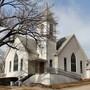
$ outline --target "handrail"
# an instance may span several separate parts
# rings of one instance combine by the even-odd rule
[[[75,79],[80,80],[81,80],[81,75],[76,74],[78,73],[73,72],[65,71],[59,68],[47,67],[45,67],[44,70],[45,71],[41,73],[48,73],[61,75]],[[37,68],[39,69],[35,70],[35,73],[40,73],[40,71],[39,70],[43,68]]]
[[[23,77],[19,80],[18,80],[15,82],[14,82],[13,86],[17,85],[19,82],[23,82],[29,78],[33,75],[35,74],[28,74],[27,76]]]
[[[44,71],[43,73],[47,73],[54,74],[61,75],[75,79],[80,80],[81,80],[81,75],[77,75],[79,74],[73,72],[65,71],[59,68],[47,67],[46,68],[45,66]],[[18,80],[12,85],[17,85],[19,81],[20,82],[21,81],[22,82],[26,80],[31,77],[31,76],[37,74],[35,73],[40,73],[40,72],[36,70],[32,72],[34,73],[32,74],[28,74],[28,75],[24,77],[19,80]],[[38,69],[40,69],[39,67]]]
[[[81,75],[79,75],[73,72],[65,71],[59,68],[55,68],[49,67],[50,68],[46,68],[45,70],[47,73],[56,74],[57,74],[69,77],[71,78],[80,80],[81,79]]]

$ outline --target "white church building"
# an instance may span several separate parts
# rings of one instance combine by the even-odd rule
[[[13,45],[19,49],[19,50],[11,48],[9,50],[6,56],[5,61],[5,77],[8,78],[19,78],[17,79],[24,81],[22,82],[26,84],[35,83],[39,83],[48,85],[52,84],[56,84],[70,82],[75,82],[82,79],[86,78],[86,64],[88,59],[78,41],[75,35],[68,36],[66,37],[62,37],[61,39],[57,40],[56,31],[56,26],[57,24],[52,15],[50,15],[48,18],[48,14],[51,14],[50,10],[49,9],[46,5],[47,11],[46,10],[47,20],[40,25],[40,29],[38,29],[39,33],[44,36],[42,40],[41,41],[37,46],[37,44],[35,40],[31,38],[26,38],[22,36],[17,36],[13,44]],[[25,80],[21,80],[24,78]],[[30,77],[28,76],[31,75]],[[26,79],[25,78],[26,76]]]

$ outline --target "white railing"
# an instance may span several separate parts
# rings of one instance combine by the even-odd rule
[[[46,68],[45,71],[46,72],[48,73],[61,75],[75,79],[81,80],[81,75],[79,75],[75,73],[67,71],[65,71],[59,68],[55,68],[49,67],[50,68]]]

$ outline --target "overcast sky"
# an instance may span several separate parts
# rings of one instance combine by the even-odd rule
[[[70,35],[75,34],[78,40],[82,47],[89,59],[90,59],[90,0],[44,0],[44,1],[49,3],[49,5],[50,5],[54,4],[53,9],[52,7],[54,14],[54,15],[56,18],[56,19],[58,22],[57,28],[58,36],[61,37]]]
[[[58,37],[61,38],[61,37],[70,35],[75,34],[82,47],[89,59],[90,59],[90,0],[43,0],[43,2],[49,2],[47,3],[51,6],[53,4],[55,5],[52,8],[53,13],[54,11],[54,16],[55,16],[58,23],[57,28]]]

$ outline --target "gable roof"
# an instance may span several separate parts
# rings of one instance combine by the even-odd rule
[[[65,37],[61,38],[61,39],[57,41],[56,49],[57,51],[66,40],[66,37]]]
[[[73,37],[74,37],[78,45],[79,46],[82,53],[86,59],[87,61],[88,59],[85,53],[79,43],[75,36],[76,35],[72,35],[70,36],[64,37],[60,39],[57,43],[56,47],[57,49],[57,53],[56,51],[55,55],[58,55],[65,47],[70,41]]]
[[[65,46],[73,36],[74,35],[70,36],[64,37],[58,40],[57,43],[56,48],[59,53]]]
[[[18,36],[18,37],[24,46],[25,48],[28,52],[28,53],[37,54],[37,50],[36,52],[37,48],[36,43],[34,39],[30,38],[25,39],[27,38],[26,37],[20,36]]]
[[[19,44],[17,46],[21,44],[22,43],[22,44],[27,52],[29,54],[33,54],[38,55],[38,53],[36,47],[36,43],[34,39],[28,38],[26,41],[26,38],[22,36],[17,36],[15,39],[17,38],[22,42]],[[5,55],[4,59],[5,57],[5,60],[7,56],[11,49],[11,47],[9,47],[9,49]],[[26,44],[27,41],[27,46]],[[15,41],[14,40],[14,42],[15,42]]]

